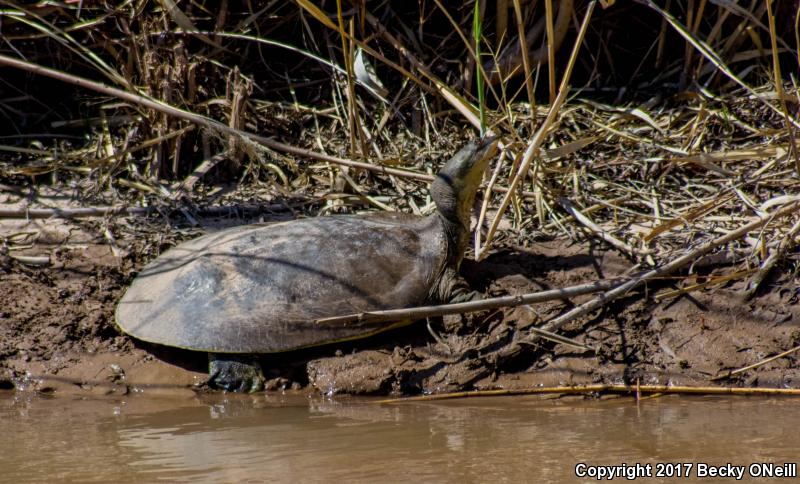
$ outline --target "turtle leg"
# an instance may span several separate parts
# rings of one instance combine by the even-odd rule
[[[450,303],[455,303],[468,302],[482,300],[486,298],[485,294],[481,292],[476,290],[472,290],[468,288],[456,288],[451,294],[447,302]]]
[[[465,302],[485,299],[486,295],[479,291],[473,290],[463,277],[459,275],[457,271],[452,268],[448,268],[444,272],[434,287],[432,294],[432,299],[442,302],[453,303]]]
[[[236,355],[209,353],[209,376],[208,385],[214,388],[234,392],[251,393],[263,390],[265,379],[260,364],[252,357]]]
[[[471,287],[461,275],[454,275],[451,282],[451,287],[449,291],[449,297],[445,300],[449,303],[458,303],[475,301],[485,299],[486,295],[480,291],[474,290]]]

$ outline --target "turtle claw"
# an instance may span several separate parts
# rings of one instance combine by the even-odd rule
[[[207,383],[210,387],[231,392],[248,393],[263,391],[265,379],[260,365],[256,360],[229,355],[216,355],[212,354],[209,358],[209,379]]]

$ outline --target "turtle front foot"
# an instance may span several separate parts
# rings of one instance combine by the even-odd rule
[[[448,301],[450,304],[455,303],[470,302],[482,300],[488,298],[485,294],[479,291],[473,290],[455,290],[451,295]]]
[[[209,379],[207,383],[211,388],[234,392],[251,393],[263,390],[265,379],[260,365],[255,359],[233,355],[209,354]]]
[[[448,299],[448,303],[457,303],[477,301],[486,299],[487,295],[477,290],[473,290],[465,280],[458,275],[455,280]]]
[[[487,297],[484,293],[472,289],[471,287],[463,277],[452,270],[447,270],[439,283],[438,296],[440,301],[451,303],[458,303],[476,301],[484,299]]]

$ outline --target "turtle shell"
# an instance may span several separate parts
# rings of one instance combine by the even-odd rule
[[[249,225],[212,233],[184,243],[160,255],[140,272],[117,306],[116,323],[123,331],[143,341],[193,350],[224,353],[272,353],[358,338],[396,326],[354,323],[331,325],[315,323],[316,319],[365,311],[408,307],[422,304],[427,301],[446,264],[447,245],[442,223],[436,215],[424,218],[401,214],[382,213],[368,216],[332,216],[270,224]]]

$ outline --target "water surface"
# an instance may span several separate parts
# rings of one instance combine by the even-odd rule
[[[338,480],[372,482],[599,482],[591,478],[576,478],[575,465],[582,462],[590,466],[650,463],[655,477],[635,482],[695,482],[697,467],[692,467],[693,478],[655,478],[656,463],[681,463],[748,466],[755,462],[796,463],[800,457],[800,402],[794,399],[665,397],[636,403],[628,399],[610,401],[546,400],[536,397],[510,398],[505,397],[379,406],[371,402],[300,397],[212,397],[200,399],[153,398],[140,395],[113,399],[42,398],[0,393],[0,482],[152,482],[158,480],[204,482],[309,482]],[[701,482],[735,482],[734,478],[704,478]]]

